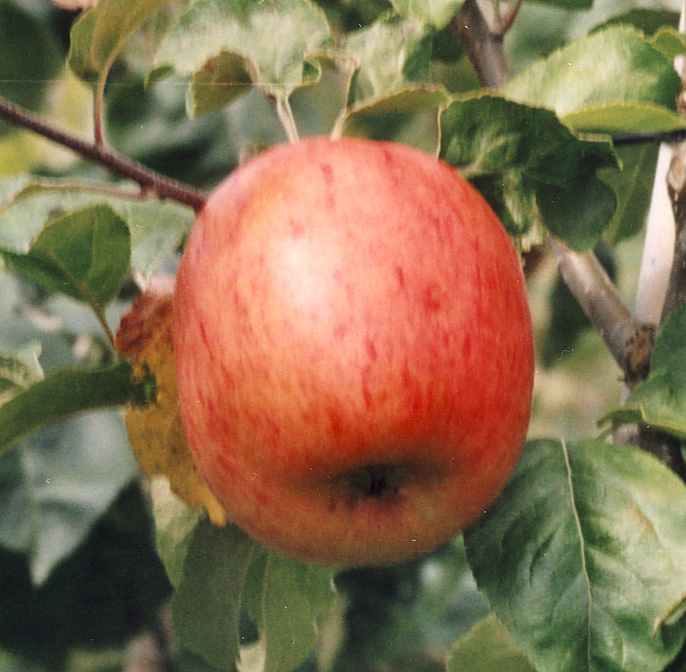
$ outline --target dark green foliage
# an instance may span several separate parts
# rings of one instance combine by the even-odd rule
[[[59,565],[44,584],[38,587],[32,585],[27,559],[21,554],[0,548],[0,646],[17,655],[25,657],[50,669],[60,669],[72,647],[98,647],[120,645],[155,621],[159,609],[170,593],[170,588],[163,568],[154,549],[151,525],[145,501],[138,485],[133,484],[122,492],[114,504],[75,553]]]

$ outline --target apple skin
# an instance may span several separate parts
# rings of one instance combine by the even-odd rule
[[[520,260],[502,225],[480,194],[450,167],[427,154],[400,144],[353,139],[312,138],[268,149],[236,170],[211,194],[192,231],[179,268],[174,297],[174,347],[183,420],[197,467],[232,521],[268,547],[305,561],[338,566],[382,565],[406,560],[450,540],[481,515],[504,486],[518,459],[528,427],[533,383],[533,345],[531,321]]]

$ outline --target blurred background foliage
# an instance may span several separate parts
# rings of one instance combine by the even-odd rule
[[[38,433],[0,461],[0,670],[100,670],[132,667],[125,654],[141,632],[154,631],[170,589],[154,549],[148,505],[138,482],[120,416],[115,413],[99,413]],[[488,611],[469,573],[461,540],[421,560],[389,569],[357,570],[339,575],[340,601],[323,628],[318,662],[338,671],[442,669],[448,645]],[[116,63],[107,86],[107,139],[116,149],[161,172],[208,190],[246,155],[286,138],[272,105],[254,91],[226,109],[191,121],[186,115],[185,83],[172,77],[145,88],[145,76],[160,35],[179,10],[174,1],[127,45],[128,56]],[[569,440],[597,435],[596,419],[614,406],[622,391],[621,375],[566,288],[558,281],[553,261],[541,253],[530,256],[526,270],[538,341],[538,356],[531,436],[562,432]],[[34,110],[56,124],[88,139],[91,132],[89,92],[64,67],[74,13],[56,9],[46,0],[0,0],[0,94]],[[86,308],[66,298],[47,295],[4,271],[0,271],[0,350],[25,350],[46,372],[70,362],[99,362],[108,356],[96,321]],[[505,44],[515,72],[567,40],[630,10],[651,9],[624,15],[644,28],[676,22],[678,1],[640,2],[613,0],[570,2],[525,2]],[[633,167],[634,214],[632,230],[609,233],[613,247],[602,244],[598,251],[631,306],[641,254],[641,226],[652,183],[655,148],[629,149],[621,157]],[[63,150],[24,131],[2,124],[0,128],[0,178],[28,172],[48,176],[108,176]],[[320,83],[297,92],[291,101],[302,136],[329,133],[345,95],[343,77],[326,66]],[[435,143],[436,125],[431,116],[391,114],[358,122],[357,133],[427,147]],[[432,65],[434,77],[454,92],[478,88],[477,77],[447,28],[437,43]],[[384,0],[319,0],[335,30],[341,33],[367,25],[391,6]],[[116,325],[134,290],[131,282],[108,310],[110,322]],[[197,660],[182,657],[179,666],[193,670],[203,668]],[[314,658],[305,668],[315,669]]]

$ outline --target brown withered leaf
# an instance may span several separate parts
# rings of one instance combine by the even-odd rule
[[[226,514],[196,470],[188,444],[182,422],[174,360],[172,333],[172,319],[173,278],[169,276],[152,277],[144,293],[136,299],[120,324],[115,343],[118,353],[131,359],[137,373],[143,374],[146,368],[155,376],[157,387],[156,401],[145,406],[129,407],[126,411],[126,425],[133,452],[141,468],[150,477],[161,475],[169,479],[171,491],[192,508],[205,508],[213,525],[224,526],[227,522]]]

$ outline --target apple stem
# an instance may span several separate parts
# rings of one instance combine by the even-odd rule
[[[172,200],[190,207],[197,212],[202,208],[207,196],[201,191],[155,172],[97,143],[89,143],[38,118],[32,113],[0,96],[0,118],[14,124],[32,131],[75,152],[83,158],[106,168],[118,175],[136,182],[144,192],[153,193],[159,198]]]
[[[283,92],[276,96],[276,108],[278,116],[283,127],[290,142],[295,143],[299,141],[299,136],[297,128],[290,104],[288,96],[285,92]]]

